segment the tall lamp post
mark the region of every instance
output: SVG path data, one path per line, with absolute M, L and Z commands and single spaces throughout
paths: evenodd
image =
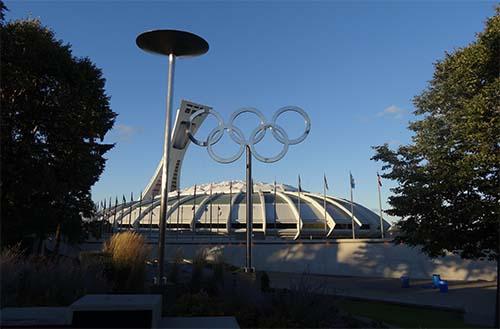
M 168 74 L 167 85 L 166 108 L 166 117 L 164 141 L 161 192 L 160 215 L 160 226 L 159 249 L 158 254 L 159 260 L 158 283 L 163 282 L 164 272 L 165 231 L 168 202 L 168 193 L 170 189 L 168 180 L 170 159 L 172 111 L 173 83 L 176 57 L 191 57 L 201 55 L 207 52 L 209 48 L 208 43 L 202 38 L 194 34 L 188 32 L 175 30 L 154 30 L 142 33 L 136 39 L 136 43 L 138 47 L 147 52 L 168 56 Z

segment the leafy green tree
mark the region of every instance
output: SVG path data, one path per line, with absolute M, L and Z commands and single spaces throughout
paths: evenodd
M 436 62 L 434 75 L 428 88 L 414 98 L 415 112 L 420 118 L 410 124 L 409 128 L 413 133 L 412 142 L 393 151 L 386 145 L 374 147 L 376 153 L 372 159 L 384 162 L 384 177 L 398 182 L 398 186 L 392 190 L 395 194 L 389 198 L 390 209 L 388 213 L 401 218 L 397 225 L 400 231 L 397 241 L 413 246 L 421 246 L 423 251 L 433 257 L 440 256 L 448 252 L 454 252 L 467 259 L 485 258 L 498 261 L 499 253 L 500 206 L 499 202 L 500 134 L 500 7 L 497 7 L 496 14 L 487 20 L 484 31 L 478 34 L 476 40 L 468 46 L 446 54 L 444 59 Z
M 105 166 L 104 154 L 114 146 L 102 143 L 105 134 L 112 128 L 116 115 L 109 107 L 109 98 L 105 93 L 105 81 L 100 70 L 87 58 L 78 58 L 72 55 L 70 46 L 56 39 L 53 32 L 34 19 L 21 20 L 4 23 L 2 18 L 1 31 L 1 115 L 1 246 L 15 243 L 31 235 L 43 238 L 57 230 L 74 241 L 81 234 L 82 216 L 90 216 L 94 210 L 90 192 L 91 186 L 97 181 Z M 2 2 L 2 16 L 5 8 Z

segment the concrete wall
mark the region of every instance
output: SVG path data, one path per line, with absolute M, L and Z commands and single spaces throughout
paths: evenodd
M 341 242 L 317 243 L 304 242 L 300 243 L 268 243 L 256 242 L 253 249 L 253 264 L 258 270 L 300 273 L 306 271 L 317 274 L 353 276 L 386 277 L 398 278 L 404 275 L 408 275 L 412 278 L 427 279 L 434 273 L 439 273 L 444 280 L 481 280 L 494 281 L 496 277 L 496 262 L 463 260 L 456 256 L 452 255 L 436 259 L 431 259 L 414 248 L 381 241 L 346 240 Z M 245 243 L 221 244 L 204 244 L 168 243 L 166 250 L 167 257 L 172 258 L 178 248 L 182 249 L 185 258 L 191 258 L 198 250 L 205 248 L 211 252 L 222 252 L 226 262 L 238 266 L 244 266 L 245 260 Z
M 435 259 L 431 259 L 416 249 L 382 240 L 347 240 L 321 241 L 283 242 L 254 241 L 253 254 L 253 265 L 257 270 L 300 273 L 306 271 L 316 274 L 398 278 L 405 274 L 416 279 L 428 279 L 435 273 L 440 274 L 444 280 L 483 280 L 492 281 L 496 280 L 496 262 L 462 260 L 459 256 L 451 255 Z M 166 257 L 172 259 L 175 255 L 177 249 L 181 249 L 185 258 L 189 259 L 193 257 L 198 250 L 205 249 L 212 253 L 217 252 L 222 252 L 225 262 L 240 267 L 245 265 L 245 245 L 244 241 L 220 242 L 206 240 L 203 242 L 177 241 L 168 238 L 166 248 Z M 93 243 L 86 243 L 80 246 L 82 250 L 101 249 L 102 241 Z M 157 242 L 150 242 L 152 257 L 156 257 Z

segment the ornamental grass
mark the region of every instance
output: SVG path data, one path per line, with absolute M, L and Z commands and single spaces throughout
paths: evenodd
M 150 249 L 147 245 L 143 236 L 134 232 L 122 232 L 113 235 L 109 240 L 105 242 L 103 251 L 110 256 L 112 267 L 111 277 L 113 285 L 113 290 L 117 292 L 140 292 L 144 290 L 146 271 L 146 263 L 150 254 Z

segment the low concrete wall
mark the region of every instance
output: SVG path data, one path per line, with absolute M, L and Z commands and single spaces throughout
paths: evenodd
M 481 280 L 494 281 L 496 277 L 496 262 L 462 260 L 459 256 L 452 255 L 435 259 L 431 259 L 416 249 L 401 245 L 395 245 L 389 242 L 377 241 L 351 241 L 345 241 L 322 243 L 255 243 L 253 250 L 253 265 L 259 270 L 300 273 L 306 271 L 316 274 L 399 278 L 403 275 L 408 275 L 413 278 L 423 279 L 431 277 L 433 273 L 439 273 L 444 280 Z M 245 244 L 202 244 L 168 243 L 166 250 L 167 257 L 172 258 L 179 247 L 186 258 L 191 258 L 199 250 L 204 248 L 212 252 L 222 252 L 225 261 L 236 266 L 244 266 L 245 260 Z
M 496 262 L 463 260 L 454 255 L 433 259 L 421 253 L 418 249 L 381 240 L 345 240 L 332 241 L 313 241 L 292 242 L 278 241 L 274 242 L 262 241 L 255 241 L 253 248 L 253 265 L 257 270 L 284 272 L 301 273 L 305 271 L 316 274 L 354 276 L 398 278 L 405 274 L 416 279 L 426 279 L 431 277 L 433 273 L 440 274 L 444 280 L 464 280 L 468 281 L 479 280 L 496 281 Z M 202 241 L 177 241 L 173 240 L 167 240 L 166 251 L 166 257 L 170 259 L 174 258 L 177 249 L 181 249 L 184 257 L 190 259 L 201 249 L 205 249 L 212 253 L 222 252 L 225 262 L 240 267 L 245 265 L 245 243 L 234 241 L 230 242 Z M 84 250 L 101 248 L 102 242 L 97 243 L 87 243 L 80 246 Z M 156 257 L 157 243 L 151 241 L 152 257 Z

